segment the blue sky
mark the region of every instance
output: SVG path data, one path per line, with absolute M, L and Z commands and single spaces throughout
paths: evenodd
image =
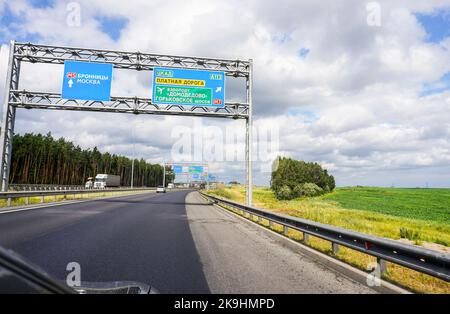
M 425 84 L 424 85 L 422 90 L 420 96 L 427 96 L 444 92 L 448 90 L 450 90 L 450 72 L 448 72 L 444 75 L 438 80 L 437 81 Z
M 101 31 L 107 34 L 112 39 L 116 41 L 119 39 L 122 31 L 127 25 L 128 23 L 128 19 L 124 17 L 118 16 L 112 16 L 100 15 L 96 17 L 96 19 L 100 26 Z
M 28 0 L 28 1 L 33 7 L 40 8 L 45 8 L 52 7 L 54 4 L 54 0 Z
M 426 32 L 426 36 L 425 41 L 431 43 L 438 43 L 444 40 L 450 36 L 450 10 L 439 10 L 429 14 L 416 14 L 416 17 Z M 424 84 L 423 89 L 419 96 L 426 96 L 438 93 L 441 93 L 447 90 L 450 90 L 450 72 L 442 76 L 438 81 Z
M 443 8 L 442 10 L 438 10 L 430 14 L 416 14 L 416 17 L 425 30 L 427 34 L 426 39 L 427 42 L 436 43 L 441 41 L 446 38 L 450 36 L 450 9 L 444 10 Z

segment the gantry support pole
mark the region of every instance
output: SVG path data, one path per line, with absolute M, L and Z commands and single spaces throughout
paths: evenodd
M 246 206 L 252 206 L 252 187 L 253 183 L 252 168 L 252 123 L 252 110 L 253 106 L 252 104 L 253 66 L 253 62 L 251 58 L 249 61 L 249 74 L 247 78 L 247 94 L 248 112 L 248 116 L 246 120 L 246 155 L 245 153 L 246 161 Z
M 10 104 L 11 95 L 10 91 L 19 89 L 18 88 L 20 69 L 20 61 L 14 57 L 15 47 L 15 41 L 10 41 L 10 51 L 8 65 L 6 82 L 4 99 L 3 114 L 0 138 L 0 169 L 1 191 L 8 191 L 9 176 L 14 132 L 15 112 L 16 108 Z

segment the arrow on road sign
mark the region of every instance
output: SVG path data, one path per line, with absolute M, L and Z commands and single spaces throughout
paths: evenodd
M 217 87 L 215 91 L 217 93 L 221 91 L 222 89 L 221 85 L 220 87 Z
M 68 82 L 69 89 L 70 88 L 71 88 L 73 84 L 73 80 L 71 78 Z

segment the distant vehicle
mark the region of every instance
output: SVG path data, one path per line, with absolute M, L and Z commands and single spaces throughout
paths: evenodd
M 89 177 L 87 182 L 85 184 L 85 189 L 92 189 L 94 184 L 93 179 L 92 177 Z
M 168 188 L 169 189 L 173 189 L 174 188 L 174 184 L 172 183 L 168 183 L 167 189 Z
M 97 174 L 96 178 L 95 176 L 94 188 L 99 189 L 103 189 L 113 187 L 119 187 L 120 185 L 120 176 L 118 175 L 104 174 Z
M 156 190 L 156 193 L 166 193 L 166 191 L 165 187 L 161 186 L 158 186 Z

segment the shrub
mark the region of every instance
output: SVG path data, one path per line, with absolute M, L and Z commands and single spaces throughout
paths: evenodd
M 303 193 L 301 193 L 305 196 L 310 196 L 308 197 L 316 196 L 320 195 L 324 193 L 324 190 L 320 187 L 313 183 L 305 183 L 302 185 Z
M 290 187 L 286 185 L 283 185 L 276 193 L 276 197 L 279 199 L 285 200 L 289 200 L 295 197 Z
M 298 184 L 294 187 L 293 191 L 293 195 L 294 193 L 295 197 L 299 197 L 304 196 L 304 193 L 303 184 Z

